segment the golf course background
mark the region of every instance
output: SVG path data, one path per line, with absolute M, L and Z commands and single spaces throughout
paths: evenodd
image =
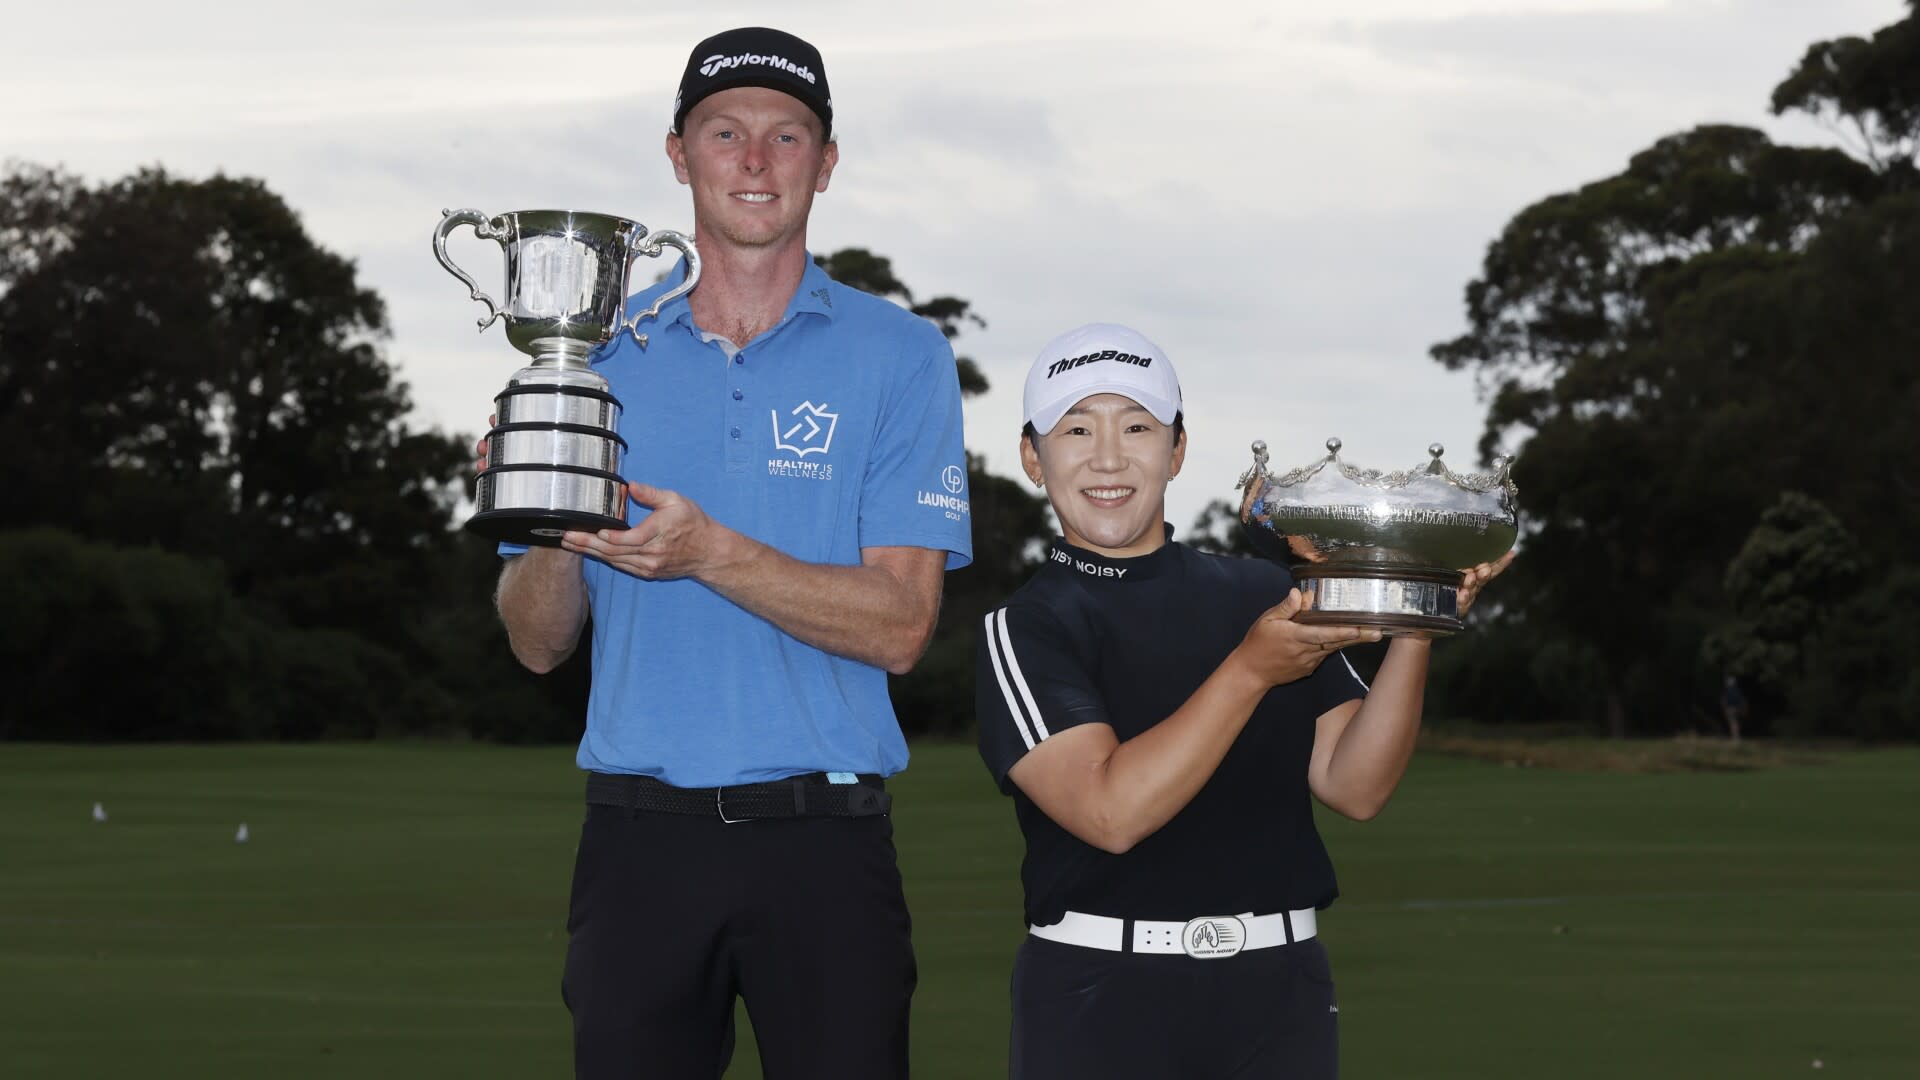
M 567 1016 L 558 996 L 568 873 L 582 808 L 570 749 L 428 743 L 81 747 L 12 744 L 0 752 L 0 1078 L 558 1077 L 570 1074 Z M 1385 815 L 1364 826 L 1322 816 L 1344 893 L 1321 923 L 1336 965 L 1347 1077 L 1909 1077 L 1920 1075 L 1920 919 L 1918 749 L 1823 752 L 1796 763 L 1739 772 L 1595 773 L 1423 753 Z M 914 1074 L 931 1079 L 1004 1076 L 1008 968 L 1020 935 L 1016 829 L 969 745 L 923 742 L 896 785 L 897 840 L 913 911 L 922 981 L 914 1003 Z M 759 1077 L 749 1031 L 728 1077 Z M 1261 837 L 1245 836 L 1246 857 L 1259 858 Z

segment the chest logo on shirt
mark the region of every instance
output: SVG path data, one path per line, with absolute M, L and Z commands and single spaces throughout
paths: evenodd
M 809 455 L 829 453 L 839 417 L 839 413 L 827 411 L 826 403 L 817 405 L 809 400 L 784 413 L 779 409 L 769 410 L 775 449 L 792 454 L 793 458 L 775 457 L 768 460 L 768 474 L 823 480 L 832 479 L 833 465 L 823 461 L 807 461 Z
M 1181 945 L 1187 955 L 1197 958 L 1222 958 L 1238 954 L 1246 943 L 1246 929 L 1240 919 L 1229 916 L 1193 919 L 1182 930 Z
M 789 451 L 802 458 L 810 454 L 828 453 L 839 416 L 835 413 L 826 411 L 826 404 L 816 405 L 810 401 L 804 401 L 783 417 L 778 409 L 770 410 L 776 450 Z

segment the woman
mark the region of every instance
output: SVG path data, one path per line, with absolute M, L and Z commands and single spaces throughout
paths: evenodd
M 1331 863 L 1312 822 L 1310 797 L 1355 820 L 1378 814 L 1406 769 L 1418 729 L 1430 640 L 1396 637 L 1370 690 L 1337 650 L 1381 638 L 1378 630 L 1306 625 L 1291 620 L 1301 601 L 1285 568 L 1264 560 L 1219 558 L 1173 542 L 1163 519 L 1165 486 L 1179 472 L 1187 449 L 1178 380 L 1163 352 L 1134 330 L 1098 323 L 1066 333 L 1046 346 L 1027 375 L 1021 457 L 1027 476 L 1046 489 L 1062 530 L 1041 570 L 985 621 L 979 649 L 977 700 L 980 752 L 1002 790 L 1012 795 L 1028 849 L 1022 871 L 1029 935 L 1015 960 L 1010 1075 L 1019 1079 L 1336 1076 L 1338 1004 L 1315 915 L 1338 895 Z M 1460 591 L 1460 610 L 1512 559 L 1471 569 Z

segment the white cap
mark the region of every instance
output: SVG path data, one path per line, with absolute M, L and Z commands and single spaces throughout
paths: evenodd
M 1160 348 L 1138 332 L 1114 323 L 1091 323 L 1060 335 L 1044 346 L 1027 374 L 1024 393 L 1024 418 L 1040 435 L 1050 433 L 1065 413 L 1086 398 L 1106 392 L 1125 396 L 1147 409 L 1160 423 L 1170 425 L 1182 409 L 1181 391 L 1172 365 Z

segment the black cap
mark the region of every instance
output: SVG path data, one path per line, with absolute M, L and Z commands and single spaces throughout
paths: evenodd
M 672 130 L 681 134 L 685 117 L 694 105 L 711 94 L 734 87 L 753 86 L 775 89 L 796 98 L 820 116 L 825 136 L 831 137 L 832 106 L 822 59 L 817 49 L 796 36 L 771 28 L 745 27 L 719 33 L 695 45 L 680 83 L 674 107 Z

